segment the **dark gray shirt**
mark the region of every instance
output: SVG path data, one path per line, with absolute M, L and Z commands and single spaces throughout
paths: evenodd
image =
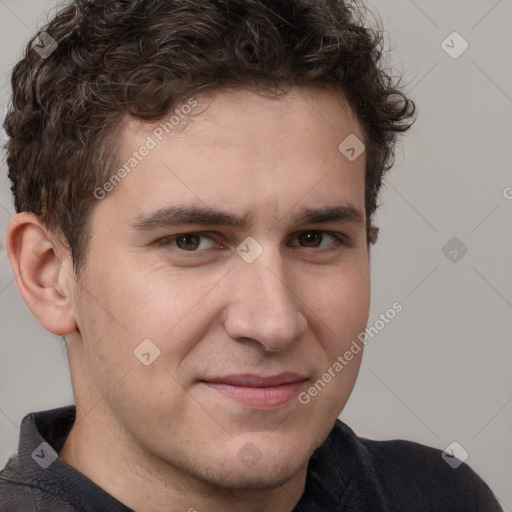
M 443 459 L 439 450 L 415 443 L 400 440 L 390 441 L 374 441 L 360 438 L 345 424 L 338 420 L 325 442 L 315 452 L 309 462 L 305 491 L 293 512 L 396 512 L 503 512 L 490 489 L 465 463 L 454 469 Z M 22 420 L 18 454 L 10 459 L 5 469 L 0 472 L 0 512 L 134 512 L 59 458 L 58 454 L 75 420 L 75 406 L 29 414 Z

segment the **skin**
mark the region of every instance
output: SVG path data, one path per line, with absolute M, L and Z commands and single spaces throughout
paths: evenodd
M 46 330 L 66 338 L 78 418 L 59 456 L 135 511 L 292 511 L 304 490 L 308 459 L 329 433 L 353 389 L 360 366 L 362 351 L 305 406 L 295 397 L 281 406 L 264 409 L 242 404 L 207 386 L 202 380 L 233 374 L 273 375 L 294 371 L 304 378 L 297 391 L 307 391 L 346 350 L 366 326 L 369 309 L 369 267 L 364 208 L 365 154 L 350 163 L 337 148 L 350 133 L 364 139 L 359 123 L 339 91 L 300 88 L 277 101 L 242 89 L 203 93 L 194 114 L 168 135 L 93 209 L 87 258 L 81 281 L 76 281 L 69 252 L 56 236 L 29 213 L 18 213 L 8 228 L 8 252 L 22 297 Z M 156 210 L 175 205 L 207 206 L 251 219 L 246 228 L 192 224 L 168 225 L 139 231 L 132 226 L 137 219 Z M 360 213 L 360 219 L 318 223 L 297 223 L 292 217 L 303 208 L 318 208 L 342 204 Z M 156 126 L 127 120 L 119 128 L 119 160 L 124 163 Z M 249 235 L 264 249 L 252 264 L 243 260 L 235 249 Z M 146 367 L 133 353 L 144 339 L 151 339 L 161 355 Z M 208 236 L 183 242 L 169 236 L 206 231 Z M 343 234 L 344 244 L 325 231 Z

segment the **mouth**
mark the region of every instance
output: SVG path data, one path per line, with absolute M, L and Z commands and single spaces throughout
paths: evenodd
M 249 374 L 210 378 L 200 381 L 208 388 L 226 398 L 255 409 L 271 409 L 280 407 L 290 402 L 296 397 L 303 386 L 307 378 L 296 373 L 289 372 L 271 376 L 264 376 Z

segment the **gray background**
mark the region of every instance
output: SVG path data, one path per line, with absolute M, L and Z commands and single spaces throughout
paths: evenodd
M 467 462 L 489 483 L 506 511 L 512 511 L 512 384 L 510 335 L 512 323 L 511 262 L 511 200 L 505 197 L 504 190 L 512 185 L 511 165 L 512 105 L 512 0 L 376 0 L 367 3 L 382 18 L 389 47 L 393 50 L 391 66 L 399 72 L 405 71 L 407 88 L 419 107 L 419 120 L 398 150 L 396 165 L 386 182 L 377 221 L 381 228 L 380 240 L 372 255 L 372 297 L 370 325 L 397 300 L 405 308 L 368 343 L 356 388 L 341 418 L 363 436 L 379 439 L 406 438 L 443 449 L 455 440 L 470 453 Z M 26 413 L 73 402 L 64 346 L 60 339 L 43 330 L 20 298 L 3 246 L 0 253 L 0 467 L 16 450 L 19 423 Z M 22 46 L 46 18 L 46 12 L 57 4 L 54 0 L 0 0 L 1 115 L 5 113 L 10 68 L 20 56 Z M 0 238 L 2 245 L 13 208 L 3 162 L 0 180 Z M 447 55 L 440 43 L 455 30 L 469 43 L 469 47 L 457 60 Z M 441 250 L 455 236 L 469 251 L 453 263 Z M 459 49 L 457 40 L 447 42 Z

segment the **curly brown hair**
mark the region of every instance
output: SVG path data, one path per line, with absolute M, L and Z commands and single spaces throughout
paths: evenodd
M 14 67 L 12 75 L 12 105 L 5 119 L 7 161 L 16 211 L 31 211 L 47 226 L 63 237 L 71 253 L 77 276 L 85 260 L 90 214 L 97 199 L 92 192 L 107 181 L 118 165 L 115 149 L 115 127 L 126 114 L 147 122 L 160 120 L 184 99 L 202 90 L 229 87 L 248 88 L 281 94 L 292 87 L 321 84 L 335 87 L 342 91 L 356 114 L 364 133 L 366 149 L 366 189 L 365 206 L 368 222 L 375 211 L 383 174 L 392 166 L 397 135 L 410 127 L 414 120 L 415 105 L 402 91 L 399 83 L 382 65 L 383 48 L 381 30 L 366 26 L 363 6 L 342 0 L 72 0 L 42 29 L 59 45 L 45 59 L 32 47 L 39 34 L 28 43 L 23 57 Z

